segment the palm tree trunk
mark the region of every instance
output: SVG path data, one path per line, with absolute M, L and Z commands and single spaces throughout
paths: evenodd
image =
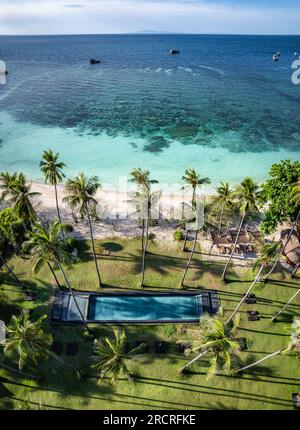
M 292 226 L 285 244 L 280 253 L 278 257 L 275 261 L 271 269 L 265 277 L 264 280 L 265 282 L 273 272 L 275 269 L 277 265 L 287 246 L 296 227 L 300 217 L 300 210 L 299 210 L 295 221 Z
M 72 370 L 74 370 L 80 373 L 79 369 L 75 366 L 67 362 L 62 359 L 57 355 L 51 351 L 47 349 L 44 349 L 45 352 L 50 356 L 54 358 L 61 364 L 67 367 L 72 368 Z
M 6 262 L 4 258 L 0 255 L 0 259 L 5 267 L 12 276 L 21 287 L 22 288 L 24 288 L 24 286 L 18 278 L 13 271 Z
M 285 305 L 276 315 L 272 317 L 272 322 L 275 322 L 277 318 L 290 304 L 298 295 L 300 292 L 300 288 L 289 300 Z
M 192 249 L 190 254 L 189 259 L 183 274 L 180 286 L 180 288 L 183 288 L 185 280 L 186 275 L 192 260 L 195 249 L 196 243 L 197 243 L 198 235 L 198 230 L 196 230 L 193 244 Z
M 57 185 L 58 184 L 54 183 L 55 195 L 56 206 L 58 218 L 59 222 L 62 223 L 60 213 L 58 201 Z
M 297 264 L 291 275 L 292 280 L 294 277 L 295 277 L 300 265 L 300 264 Z
M 259 280 L 261 275 L 261 273 L 264 267 L 264 265 L 261 265 L 260 269 L 254 280 L 244 296 L 235 309 L 231 315 L 226 322 L 226 325 L 230 322 L 238 311 L 241 306 L 254 287 Z
M 92 227 L 90 215 L 88 207 L 86 205 L 86 210 L 88 221 L 90 233 L 91 240 L 92 244 L 93 254 L 95 265 L 99 283 L 99 287 L 100 289 L 102 285 L 100 273 L 98 265 L 96 253 L 94 240 Z
M 0 367 L 10 372 L 16 373 L 24 378 L 35 379 L 39 378 L 38 377 L 34 375 L 26 373 L 18 369 L 16 369 L 6 365 L 5 364 L 0 362 Z
M 47 263 L 50 270 L 54 278 L 56 283 L 59 290 L 61 289 L 61 286 L 55 273 L 54 270 L 49 262 Z
M 74 294 L 72 287 L 71 287 L 65 272 L 64 271 L 61 265 L 57 259 L 56 258 L 55 262 L 58 266 L 62 273 L 70 293 L 73 299 L 77 309 L 81 318 L 83 323 L 88 331 L 89 331 L 86 320 L 85 319 L 79 306 Z
M 257 361 L 251 364 L 239 369 L 237 372 L 241 372 L 245 370 L 253 367 L 258 365 L 268 359 L 277 355 L 281 354 L 285 349 L 286 348 L 283 348 L 278 350 L 273 353 L 272 353 Z
M 141 240 L 142 238 L 141 242 L 143 243 L 141 243 L 142 247 L 141 246 L 142 253 L 144 250 L 144 243 L 145 227 L 145 221 L 143 218 L 142 223 L 142 236 Z
M 218 234 L 220 235 L 221 230 L 222 226 L 224 212 L 225 206 L 225 201 L 222 206 L 220 219 L 219 224 Z
M 185 230 L 185 237 L 183 246 L 182 251 L 185 252 L 186 250 L 186 245 L 188 236 L 189 230 Z
M 148 241 L 148 234 L 149 224 L 149 220 L 147 217 L 146 224 L 146 237 L 144 242 L 144 246 L 142 256 L 142 261 L 141 278 L 141 287 L 145 286 L 144 285 L 145 269 L 145 257 Z
M 59 224 L 62 224 L 60 212 L 58 201 L 57 185 L 55 181 L 54 185 L 55 193 L 56 208 L 59 222 L 61 223 Z M 63 231 L 62 232 L 62 237 L 65 238 L 65 235 Z
M 193 187 L 192 202 L 192 208 L 195 209 L 195 203 L 196 189 L 197 188 Z
M 237 245 L 241 230 L 244 222 L 245 216 L 247 214 L 243 214 L 239 227 L 235 242 L 232 249 L 230 256 L 225 266 L 222 276 L 222 281 L 226 282 L 226 273 L 229 265 L 231 261 Z
M 204 350 L 193 359 L 188 362 L 180 371 L 180 373 L 183 373 L 186 369 L 192 365 L 201 358 L 209 352 L 209 350 Z

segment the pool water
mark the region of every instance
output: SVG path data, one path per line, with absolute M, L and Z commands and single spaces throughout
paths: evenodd
M 125 296 L 97 296 L 90 296 L 90 301 L 88 315 L 88 320 L 108 322 L 137 322 L 166 321 L 170 322 L 183 321 L 198 321 L 200 316 L 203 312 L 202 301 L 202 295 L 158 295 L 136 296 L 131 295 Z

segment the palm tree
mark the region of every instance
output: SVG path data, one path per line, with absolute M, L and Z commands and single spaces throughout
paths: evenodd
M 33 226 L 32 230 L 28 235 L 28 241 L 24 243 L 24 252 L 30 252 L 36 261 L 34 268 L 35 272 L 39 271 L 43 265 L 47 264 L 59 287 L 58 281 L 52 268 L 51 263 L 57 266 L 60 270 L 80 316 L 86 328 L 88 329 L 86 321 L 75 297 L 72 287 L 71 287 L 66 274 L 60 262 L 66 263 L 70 262 L 70 256 L 68 252 L 66 252 L 66 242 L 61 235 L 62 230 L 68 232 L 70 228 L 69 226 L 61 224 L 55 220 L 46 225 L 37 224 Z
M 292 325 L 292 329 L 290 337 L 290 340 L 287 346 L 283 347 L 255 362 L 239 369 L 238 372 L 242 372 L 243 371 L 251 368 L 258 365 L 272 357 L 290 352 L 300 352 L 300 318 L 294 318 L 293 324 Z
M 97 200 L 94 197 L 101 185 L 97 177 L 92 177 L 88 179 L 83 173 L 79 173 L 73 180 L 69 179 L 65 187 L 68 194 L 68 196 L 63 199 L 70 207 L 72 209 L 79 209 L 79 212 L 82 219 L 86 216 L 88 221 L 92 245 L 93 255 L 96 270 L 99 284 L 100 289 L 102 285 L 101 279 L 100 272 L 98 265 L 94 239 L 91 218 L 91 209 L 95 210 L 98 204 Z
M 246 293 L 236 307 L 226 322 L 228 323 L 231 321 L 239 310 L 241 306 L 249 295 L 257 283 L 260 281 L 263 270 L 272 262 L 273 262 L 277 255 L 278 243 L 276 242 L 272 242 L 270 243 L 266 243 L 262 245 L 259 255 L 253 267 L 254 270 L 259 269 L 257 274 L 254 280 L 248 289 Z
M 68 263 L 70 262 L 70 255 L 65 251 L 67 243 L 62 234 L 71 231 L 71 227 L 68 225 L 53 221 L 46 226 L 39 224 L 34 225 L 32 231 L 27 234 L 28 240 L 23 245 L 24 252 L 30 252 L 34 260 L 33 273 L 36 274 L 41 270 L 43 266 L 47 265 L 51 272 L 59 289 L 61 288 L 61 286 L 51 264 L 54 263 L 54 256 L 57 255 L 61 261 Z
M 220 234 L 223 220 L 224 212 L 227 206 L 232 204 L 232 190 L 231 190 L 228 182 L 220 182 L 220 186 L 216 188 L 217 192 L 217 195 L 216 200 L 221 203 L 221 211 L 219 225 L 218 233 Z
M 199 233 L 200 230 L 206 232 L 210 229 L 212 225 L 209 221 L 208 217 L 211 207 L 211 203 L 209 203 L 203 202 L 203 206 L 202 207 L 203 211 L 201 215 L 200 216 L 200 211 L 195 217 L 195 211 L 193 217 L 188 221 L 193 222 L 198 224 L 196 230 L 195 228 L 195 233 L 192 248 L 190 252 L 190 255 L 186 266 L 181 280 L 180 287 L 183 288 L 184 286 L 186 275 L 191 264 L 194 254 Z M 202 227 L 200 224 L 203 221 Z M 197 207 L 200 209 L 200 206 Z
M 195 209 L 196 205 L 196 193 L 197 187 L 198 187 L 205 184 L 210 184 L 211 182 L 209 178 L 205 177 L 201 178 L 199 174 L 192 168 L 188 169 L 186 169 L 185 174 L 182 178 L 182 180 L 186 185 L 188 188 L 192 188 L 192 208 Z M 186 244 L 189 231 L 187 229 L 185 233 L 185 238 L 183 246 L 183 251 L 187 250 L 186 249 Z
M 29 314 L 23 310 L 20 316 L 12 316 L 10 323 L 6 328 L 6 332 L 7 336 L 4 342 L 4 353 L 15 352 L 18 354 L 18 366 L 19 370 L 22 370 L 27 361 L 31 361 L 35 364 L 37 364 L 39 359 L 46 357 L 46 352 L 50 347 L 52 340 L 52 336 L 44 331 L 42 327 L 44 320 L 48 317 L 44 315 L 35 322 L 31 322 L 29 318 Z
M 224 369 L 228 374 L 232 366 L 232 359 L 240 347 L 239 343 L 234 338 L 240 319 L 238 314 L 234 317 L 233 322 L 229 324 L 225 323 L 222 309 L 215 316 L 205 315 L 200 319 L 200 340 L 199 345 L 192 349 L 191 352 L 200 352 L 197 356 L 186 364 L 181 370 L 182 373 L 201 358 L 207 354 L 211 354 L 210 366 L 208 373 L 208 377 L 214 376 L 219 369 Z
M 32 199 L 41 195 L 37 192 L 30 192 L 31 186 L 26 183 L 26 178 L 23 173 L 18 173 L 11 174 L 7 173 L 0 173 L 0 179 L 1 183 L 0 187 L 2 191 L 1 197 L 7 199 L 13 206 L 16 216 L 22 219 L 25 225 L 31 225 L 36 219 L 36 213 L 33 207 L 32 203 Z
M 10 174 L 9 172 L 1 172 L 0 175 L 0 184 L 1 196 L 1 200 L 11 196 L 12 193 L 14 189 L 14 185 L 17 177 L 17 173 Z
M 51 333 L 46 333 L 43 328 L 44 322 L 48 315 L 43 315 L 35 322 L 31 322 L 29 315 L 24 309 L 20 316 L 12 316 L 10 323 L 6 328 L 7 338 L 3 341 L 4 349 L 4 353 L 15 352 L 18 356 L 18 367 L 21 371 L 28 361 L 32 361 L 36 366 L 40 359 L 50 356 L 53 357 L 62 364 L 77 370 L 73 365 L 65 362 L 50 350 L 50 346 L 53 340 Z
M 144 171 L 140 168 L 138 168 L 133 170 L 130 174 L 131 178 L 130 177 L 129 182 L 135 183 L 139 188 L 139 190 L 136 194 L 136 198 L 139 202 L 139 212 L 141 217 L 142 223 L 142 259 L 141 282 L 141 288 L 144 284 L 145 268 L 145 257 L 147 249 L 149 234 L 149 222 L 151 218 L 151 210 L 153 201 L 159 196 L 159 193 L 151 193 L 151 185 L 160 183 L 158 181 L 150 178 L 150 172 L 147 170 Z
M 205 177 L 206 178 L 201 178 L 199 174 L 192 168 L 188 169 L 186 169 L 185 174 L 182 178 L 182 181 L 189 187 L 191 187 L 193 192 L 192 197 L 192 206 L 195 207 L 196 201 L 196 193 L 197 187 L 206 184 L 210 184 L 211 182 L 209 178 Z
M 43 151 L 42 159 L 40 163 L 40 170 L 44 175 L 46 184 L 47 182 L 54 186 L 55 194 L 56 205 L 58 218 L 61 224 L 61 219 L 58 201 L 57 184 L 61 182 L 65 177 L 63 172 L 63 168 L 67 166 L 62 162 L 58 162 L 59 153 L 55 153 L 51 150 Z
M 276 322 L 278 317 L 281 313 L 285 311 L 285 310 L 293 301 L 300 293 L 300 289 L 298 289 L 292 296 L 284 306 L 272 317 L 272 322 Z
M 277 266 L 278 263 L 281 257 L 284 253 L 287 246 L 298 224 L 300 217 L 300 208 L 295 219 L 295 220 L 290 230 L 286 241 L 272 267 L 268 274 L 265 276 L 264 281 L 266 281 L 273 272 Z M 299 207 L 300 207 L 300 177 L 299 180 L 294 184 L 292 192 L 292 196 L 291 203 L 296 205 L 294 206 Z M 292 275 L 293 277 L 295 273 L 295 270 Z M 298 267 L 296 267 L 297 271 Z
M 99 371 L 99 380 L 101 381 L 107 374 L 111 375 L 110 383 L 116 383 L 122 374 L 124 375 L 128 381 L 133 382 L 133 377 L 127 366 L 127 362 L 138 355 L 142 354 L 145 348 L 145 344 L 142 344 L 126 353 L 127 341 L 125 330 L 114 329 L 114 339 L 105 338 L 105 341 L 95 339 L 94 344 L 94 355 L 93 357 L 96 362 L 92 367 Z
M 183 274 L 180 285 L 180 288 L 183 288 L 184 286 L 186 275 L 191 264 L 195 250 L 196 244 L 197 243 L 199 230 L 196 230 L 195 233 L 194 239 L 192 247 L 188 261 Z
M 225 283 L 226 279 L 226 273 L 229 265 L 233 257 L 239 238 L 241 230 L 243 226 L 246 215 L 251 211 L 258 211 L 259 194 L 260 194 L 258 186 L 250 177 L 246 177 L 236 189 L 234 195 L 239 204 L 240 211 L 241 215 L 241 219 L 236 237 L 235 242 L 232 247 L 232 250 L 229 258 L 224 268 L 222 279 Z

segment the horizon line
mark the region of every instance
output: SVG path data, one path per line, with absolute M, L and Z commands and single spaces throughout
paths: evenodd
M 136 32 L 116 33 L 56 33 L 34 34 L 0 34 L 0 37 L 26 37 L 58 36 L 128 36 L 132 35 L 137 36 L 180 36 L 242 36 L 275 36 L 280 37 L 284 36 L 295 37 L 300 37 L 300 32 L 299 34 L 273 33 L 191 33 L 169 32 L 159 32 L 154 31 L 149 33 L 141 31 Z

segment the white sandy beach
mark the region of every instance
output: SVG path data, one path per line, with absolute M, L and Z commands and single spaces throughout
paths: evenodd
M 101 239 L 111 237 L 140 237 L 141 231 L 137 224 L 137 218 L 134 201 L 132 203 L 133 194 L 111 190 L 100 189 L 97 193 L 96 198 L 99 204 L 99 215 L 100 221 L 93 222 L 93 227 L 95 238 Z M 159 211 L 163 220 L 159 221 L 159 225 L 151 227 L 151 232 L 159 239 L 173 241 L 173 233 L 177 223 L 174 218 L 181 213 L 182 202 L 188 202 L 192 199 L 190 193 L 180 194 L 162 194 L 160 200 L 159 207 Z M 57 218 L 56 204 L 55 199 L 54 187 L 50 185 L 36 182 L 31 182 L 31 189 L 32 191 L 41 193 L 41 197 L 37 199 L 35 204 L 38 215 L 42 218 L 53 219 Z M 74 227 L 74 236 L 78 238 L 89 238 L 89 232 L 87 223 L 83 221 L 76 223 L 73 222 L 71 211 L 63 201 L 65 194 L 64 185 L 58 185 L 58 195 L 62 221 L 67 223 L 71 223 Z

